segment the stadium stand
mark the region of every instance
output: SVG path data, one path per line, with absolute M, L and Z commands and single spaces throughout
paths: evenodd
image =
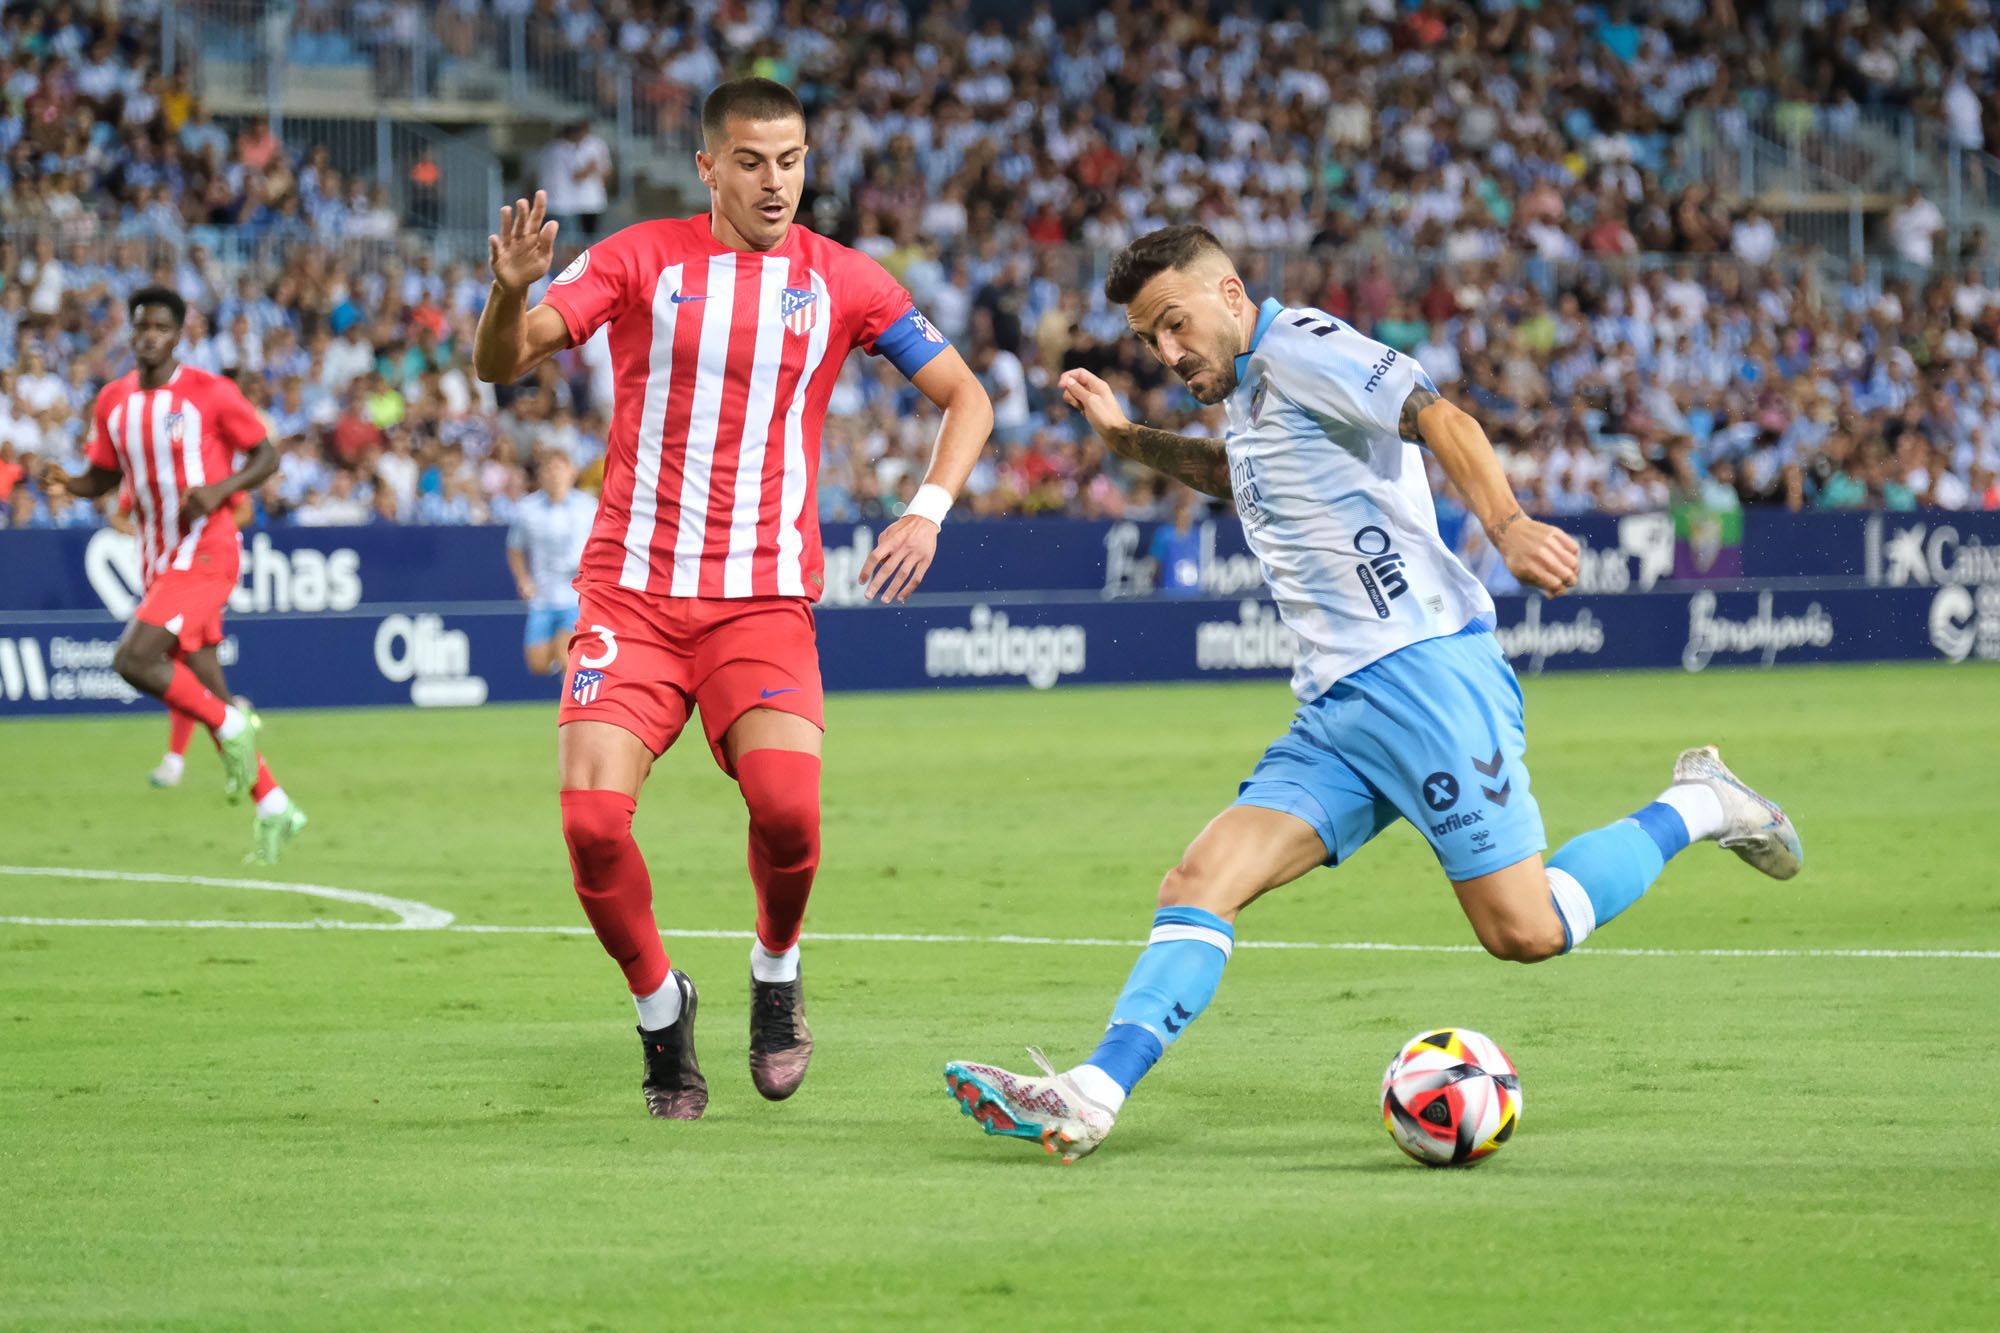
M 1106 455 L 1050 389 L 1064 366 L 1104 372 L 1147 420 L 1197 430 L 1200 417 L 1096 295 L 1107 251 L 1167 220 L 1201 220 L 1241 255 L 1253 289 L 1324 308 L 1409 354 L 1488 425 L 1529 508 L 1551 514 L 1704 506 L 2000 508 L 2000 279 L 1987 237 L 2000 213 L 2000 42 L 1985 2 L 1876 16 L 1862 5 L 1357 4 L 1308 19 L 1256 4 L 1040 6 L 1009 24 L 964 1 L 927 6 L 458 0 L 439 6 L 321 1 L 297 4 L 275 49 L 237 5 L 150 3 L 11 6 L 0 20 L 0 522 L 31 527 L 100 523 L 102 514 L 43 496 L 32 481 L 39 456 L 75 465 L 94 385 L 124 368 L 122 294 L 150 280 L 174 282 L 195 307 L 186 359 L 237 375 L 285 440 L 283 469 L 258 498 L 260 522 L 503 523 L 528 484 L 522 463 L 541 447 L 565 449 L 590 473 L 608 418 L 608 366 L 596 347 L 566 353 L 529 384 L 493 392 L 470 374 L 470 332 L 484 296 L 483 234 L 447 224 L 460 143 L 422 135 L 364 162 L 333 120 L 259 113 L 285 89 L 356 77 L 403 112 L 515 89 L 548 129 L 598 124 L 627 186 L 638 163 L 691 152 L 691 106 L 714 79 L 753 71 L 795 83 L 811 108 L 814 154 L 801 220 L 870 252 L 903 282 L 989 384 L 998 429 L 966 499 L 974 513 L 1165 517 L 1180 501 Z M 926 406 L 891 370 L 858 358 L 843 374 L 825 439 L 821 502 L 830 519 L 899 513 L 922 469 Z M 217 116 L 206 101 L 262 58 L 266 91 Z M 559 153 L 516 145 L 510 185 L 542 185 Z M 617 190 L 607 226 L 636 218 L 635 193 Z M 650 189 L 647 212 L 701 206 Z

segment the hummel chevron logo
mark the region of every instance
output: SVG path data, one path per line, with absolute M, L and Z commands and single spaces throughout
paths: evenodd
M 1474 756 L 1471 760 L 1474 768 L 1483 775 L 1490 778 L 1497 776 L 1502 765 L 1502 753 L 1497 747 L 1490 760 L 1483 763 Z
M 1183 1006 L 1177 1002 L 1174 1006 L 1173 1014 L 1165 1018 L 1163 1022 L 1169 1033 L 1177 1036 L 1187 1022 L 1191 1021 L 1194 1015 L 1185 1010 Z
M 677 291 L 670 295 L 671 302 L 677 305 L 683 303 L 695 301 L 702 301 L 708 299 L 706 295 L 692 295 Z
M 1488 800 L 1497 805 L 1505 806 L 1511 793 L 1511 778 L 1497 790 L 1485 787 L 1481 788 L 1482 793 Z

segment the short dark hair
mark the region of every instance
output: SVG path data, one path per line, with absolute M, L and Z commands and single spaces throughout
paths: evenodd
M 736 79 L 719 85 L 710 92 L 703 105 L 701 123 L 704 140 L 711 143 L 721 140 L 730 118 L 764 121 L 797 118 L 803 123 L 805 119 L 804 108 L 796 94 L 787 86 L 774 80 L 755 76 Z
M 1165 271 L 1183 269 L 1208 253 L 1227 255 L 1216 235 L 1204 227 L 1194 224 L 1178 224 L 1161 228 L 1141 236 L 1117 252 L 1110 262 L 1104 285 L 1106 300 L 1119 305 L 1129 304 L 1152 278 Z
M 186 300 L 176 291 L 161 284 L 141 288 L 132 292 L 128 299 L 128 315 L 135 318 L 142 307 L 153 305 L 165 307 L 174 318 L 176 325 L 184 325 L 187 309 Z

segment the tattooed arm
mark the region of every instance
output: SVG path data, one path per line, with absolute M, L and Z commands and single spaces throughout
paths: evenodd
M 1092 373 L 1078 369 L 1065 372 L 1059 381 L 1067 401 L 1085 416 L 1092 428 L 1116 451 L 1208 495 L 1229 499 L 1232 491 L 1225 447 L 1222 440 L 1185 436 L 1129 422 L 1108 385 Z

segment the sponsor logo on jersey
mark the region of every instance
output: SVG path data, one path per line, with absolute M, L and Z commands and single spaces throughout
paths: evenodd
M 588 706 L 596 700 L 600 693 L 605 673 L 600 670 L 584 669 L 580 668 L 573 675 L 570 690 L 571 697 L 578 706 Z
M 813 290 L 802 288 L 783 288 L 779 298 L 779 311 L 787 330 L 794 335 L 804 335 L 815 326 L 818 308 L 817 295 Z
M 1392 548 L 1390 538 L 1385 529 L 1370 524 L 1358 530 L 1354 539 L 1357 552 L 1369 558 L 1356 566 L 1356 574 L 1378 617 L 1386 620 L 1390 614 L 1389 602 L 1408 593 L 1409 589 L 1403 556 Z
M 1396 363 L 1399 358 L 1395 350 L 1385 350 L 1384 356 L 1370 367 L 1371 375 L 1364 385 L 1364 391 L 1372 393 L 1379 385 L 1388 372 Z
M 587 269 L 591 253 L 587 249 L 582 252 L 552 280 L 552 285 L 563 285 L 574 281 L 581 277 Z

